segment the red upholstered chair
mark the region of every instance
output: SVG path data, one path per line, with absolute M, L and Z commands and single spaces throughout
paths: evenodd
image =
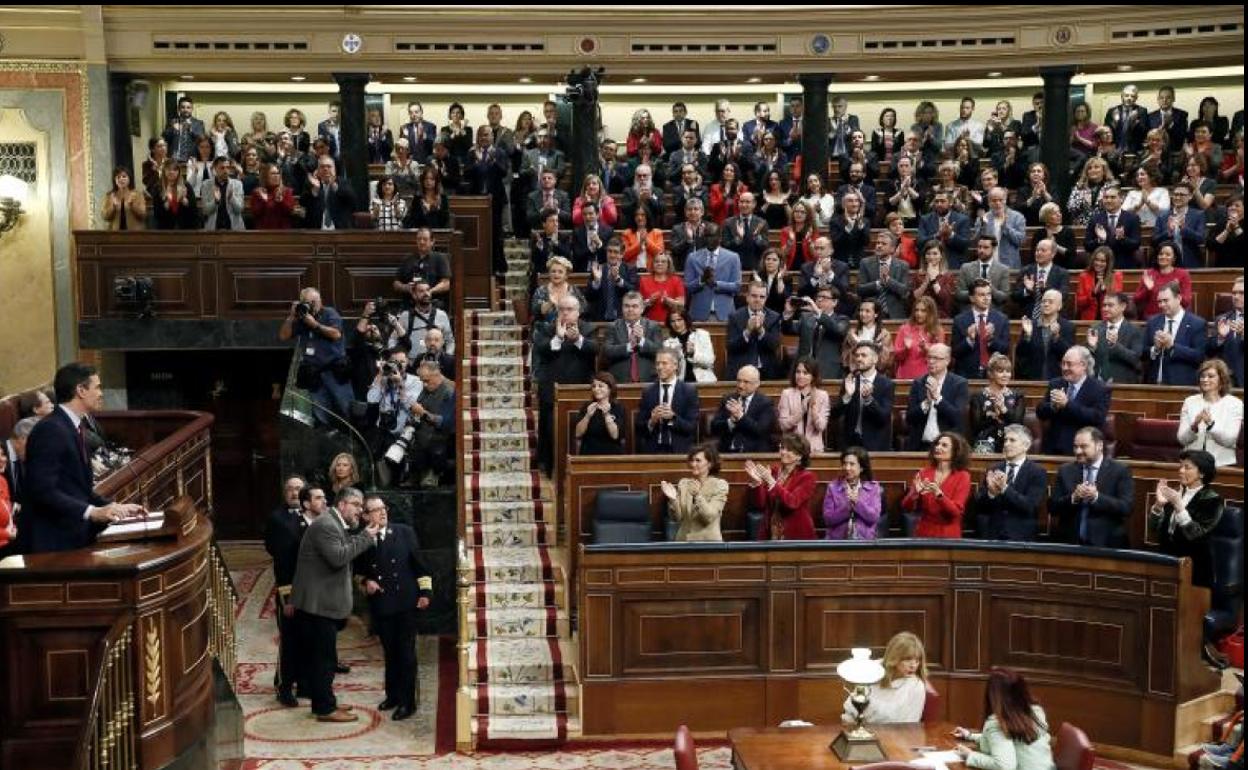
M 941 695 L 930 682 L 925 680 L 925 686 L 926 694 L 924 707 L 922 713 L 922 722 L 927 723 L 939 721 L 942 715 L 941 700 Z
M 1054 747 L 1054 760 L 1057 770 L 1093 770 L 1096 755 L 1087 735 L 1079 728 L 1069 723 L 1063 722 L 1058 730 Z
M 681 725 L 677 731 L 674 743 L 675 770 L 698 770 L 698 761 L 695 746 L 687 725 Z
M 1177 438 L 1179 424 L 1177 420 L 1149 418 L 1138 418 L 1135 422 L 1133 441 L 1131 452 L 1131 459 L 1164 462 L 1172 462 L 1176 459 L 1181 448 Z

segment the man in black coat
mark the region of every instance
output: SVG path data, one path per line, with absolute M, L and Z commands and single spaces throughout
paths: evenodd
M 950 371 L 951 349 L 946 344 L 935 344 L 928 348 L 927 357 L 929 372 L 915 379 L 910 390 L 905 418 L 908 428 L 906 447 L 907 451 L 926 451 L 940 433 L 950 431 L 965 435 L 969 389 L 968 380 Z
M 726 220 L 722 229 L 722 244 L 725 248 L 738 254 L 741 262 L 741 269 L 743 273 L 756 270 L 761 262 L 761 256 L 769 247 L 768 226 L 765 220 L 755 215 L 755 195 L 750 192 L 743 192 L 739 198 L 739 214 Z
M 385 663 L 385 698 L 377 707 L 383 711 L 393 708 L 392 720 L 400 721 L 415 713 L 417 702 L 416 678 L 417 672 L 415 612 L 429 608 L 433 581 L 418 554 L 420 548 L 415 531 L 408 525 L 389 522 L 386 504 L 378 495 L 367 495 L 364 500 L 365 520 L 378 528 L 374 545 L 354 560 L 355 572 L 361 579 L 368 598 L 372 623 L 382 645 Z
M 1134 500 L 1132 476 L 1129 467 L 1104 455 L 1104 437 L 1099 429 L 1089 427 L 1079 430 L 1074 439 L 1075 461 L 1061 466 L 1047 509 L 1050 515 L 1058 517 L 1061 540 L 1069 543 L 1101 547 L 1122 548 L 1128 545 L 1126 523 L 1132 512 Z
M 776 424 L 776 408 L 770 398 L 758 391 L 761 380 L 759 372 L 754 366 L 747 365 L 741 367 L 736 374 L 737 386 L 736 392 L 724 395 L 711 425 L 711 434 L 717 438 L 720 453 L 767 452 L 774 450 L 773 431 Z
M 658 380 L 644 389 L 634 419 L 637 454 L 684 454 L 692 447 L 700 417 L 700 401 L 696 387 L 677 378 L 679 363 L 676 352 L 669 348 L 662 348 L 655 355 L 655 370 Z
M 853 372 L 845 378 L 840 396 L 832 399 L 831 416 L 840 419 L 840 448 L 860 446 L 870 451 L 892 451 L 892 406 L 894 394 L 894 382 L 876 370 L 879 354 L 874 344 L 864 340 L 855 346 L 852 359 Z
M 743 366 L 754 365 L 768 380 L 782 376 L 779 358 L 781 339 L 780 325 L 781 315 L 765 307 L 767 287 L 758 281 L 749 285 L 747 296 L 747 306 L 732 313 L 729 317 L 726 330 L 726 347 L 727 359 L 724 371 L 724 380 L 736 379 L 737 371 Z
M 815 360 L 819 368 L 820 377 L 825 381 L 838 380 L 843 377 L 842 345 L 849 328 L 849 319 L 838 312 L 839 293 L 836 287 L 829 285 L 818 288 L 814 298 L 804 297 L 794 299 L 782 316 L 782 329 L 798 336 L 797 360 L 808 356 Z
M 588 272 L 592 263 L 605 263 L 607 259 L 607 244 L 611 241 L 614 231 L 608 226 L 600 222 L 598 207 L 591 202 L 586 202 L 582 207 L 583 225 L 575 228 L 572 235 L 572 256 L 573 272 L 583 273 Z
M 1235 279 L 1232 289 L 1232 310 L 1220 315 L 1214 321 L 1214 332 L 1209 337 L 1206 356 L 1220 358 L 1228 365 L 1232 374 L 1233 386 L 1244 387 L 1244 279 L 1241 274 Z
M 1047 473 L 1041 465 L 1026 458 L 1032 439 L 1031 432 L 1022 424 L 1012 424 L 1005 427 L 1003 446 L 1004 461 L 989 468 L 975 498 L 978 537 L 988 540 L 1035 541 L 1037 530 L 1037 513 L 1047 487 Z
M 108 524 L 122 519 L 143 515 L 142 505 L 113 503 L 95 493 L 93 475 L 84 434 L 88 416 L 103 407 L 103 389 L 94 367 L 75 361 L 60 368 L 54 377 L 54 389 L 58 407 L 35 426 L 27 442 L 26 497 L 27 507 L 22 516 L 24 526 L 30 527 L 30 553 L 72 550 L 89 546 Z
M 272 559 L 276 597 L 275 617 L 279 634 L 279 659 L 274 678 L 278 701 L 284 706 L 295 707 L 299 704 L 293 690 L 299 679 L 298 633 L 293 628 L 294 607 L 289 601 L 298 555 L 299 545 L 311 519 L 323 512 L 326 505 L 324 492 L 318 487 L 307 487 L 302 476 L 292 475 L 286 479 L 283 488 L 283 504 L 276 507 L 267 521 L 264 534 L 264 548 Z
M 352 228 L 355 209 L 355 197 L 349 185 L 339 182 L 333 158 L 329 156 L 322 156 L 318 162 L 315 176 L 306 189 L 301 202 L 307 213 L 305 218 L 306 228 L 316 230 L 346 230 Z
M 598 352 L 598 345 L 592 337 L 593 330 L 590 324 L 580 318 L 579 299 L 569 294 L 558 302 L 558 317 L 553 322 L 536 324 L 531 338 L 534 354 L 540 364 L 541 375 L 538 382 L 539 400 L 539 460 L 545 468 L 553 467 L 553 443 L 552 439 L 555 384 L 589 384 L 594 371 Z
M 1072 454 L 1076 432 L 1088 426 L 1103 430 L 1109 412 L 1111 396 L 1110 388 L 1092 375 L 1093 360 L 1091 352 L 1084 346 L 1076 345 L 1070 347 L 1061 359 L 1062 377 L 1051 380 L 1043 400 L 1036 410 L 1037 417 L 1044 422 L 1043 441 L 1043 453 L 1053 455 L 1067 455 Z
M 1136 268 L 1140 266 L 1137 255 L 1141 242 L 1141 222 L 1134 212 L 1122 210 L 1123 194 L 1118 186 L 1108 185 L 1101 191 L 1101 206 L 1095 210 L 1085 229 L 1085 253 L 1090 254 L 1101 246 L 1108 246 L 1114 253 L 1114 268 L 1119 269 Z

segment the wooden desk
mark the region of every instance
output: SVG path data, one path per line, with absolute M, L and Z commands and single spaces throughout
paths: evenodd
M 732 749 L 733 770 L 790 770 L 797 767 L 806 770 L 843 770 L 851 765 L 842 762 L 830 748 L 831 742 L 846 728 L 837 725 L 791 728 L 734 728 L 727 733 Z M 907 762 L 921 757 L 916 747 L 931 747 L 937 750 L 950 750 L 958 743 L 950 735 L 954 726 L 943 721 L 924 724 L 867 725 L 879 740 L 888 761 Z

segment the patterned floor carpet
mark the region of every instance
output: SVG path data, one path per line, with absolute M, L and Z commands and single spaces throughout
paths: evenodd
M 273 675 L 276 659 L 273 584 L 269 558 L 257 543 L 226 543 L 222 549 L 241 599 L 235 611 L 238 646 L 238 694 L 244 710 L 245 760 L 229 770 L 409 770 L 666 770 L 674 766 L 671 749 L 660 744 L 584 744 L 550 752 L 483 752 L 472 755 L 454 754 L 454 646 L 447 640 L 421 636 L 418 641 L 420 708 L 414 718 L 396 723 L 375 708 L 383 696 L 383 666 L 380 646 L 375 638 L 369 638 L 361 621 L 354 617 L 339 637 L 340 660 L 352 666 L 351 674 L 337 678 L 334 686 L 340 701 L 354 705 L 362 721 L 340 725 L 314 722 L 304 701 L 300 709 L 282 708 L 274 699 Z M 721 745 L 699 751 L 701 767 L 707 770 L 727 770 L 731 766 L 729 750 Z

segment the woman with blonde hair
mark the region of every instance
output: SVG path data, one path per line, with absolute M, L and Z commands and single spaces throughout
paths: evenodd
M 1102 158 L 1094 156 L 1088 159 L 1068 198 L 1067 208 L 1072 224 L 1086 226 L 1090 221 L 1096 209 L 1101 206 L 1101 193 L 1105 186 L 1116 181 L 1107 162 Z
M 238 159 L 240 145 L 237 132 L 234 126 L 232 119 L 228 113 L 223 111 L 218 111 L 213 117 L 212 124 L 208 131 L 208 137 L 213 141 L 214 157 L 226 156 L 234 160 Z
M 614 199 L 607 194 L 600 177 L 594 174 L 587 174 L 583 181 L 581 193 L 574 201 L 572 213 L 573 225 L 578 228 L 584 224 L 582 208 L 586 203 L 592 203 L 596 205 L 599 213 L 599 221 L 609 227 L 615 228 L 618 216 Z
M 194 230 L 199 228 L 199 211 L 195 194 L 185 179 L 183 167 L 171 158 L 162 165 L 158 184 L 149 190 L 152 204 L 155 225 L 157 230 Z
M 242 138 L 258 149 L 264 162 L 271 162 L 276 156 L 276 135 L 268 129 L 266 113 L 260 111 L 254 111 L 250 117 L 250 131 Z
M 884 680 L 872 686 L 868 707 L 863 715 L 863 721 L 870 723 L 916 723 L 921 721 L 926 699 L 928 673 L 923 643 L 914 633 L 902 631 L 893 636 L 887 644 L 881 662 L 885 672 Z M 843 721 L 854 722 L 856 712 L 849 698 L 846 698 L 843 709 Z
M 343 452 L 334 456 L 329 466 L 328 477 L 331 490 L 335 494 L 344 488 L 357 486 L 360 480 L 358 466 L 355 459 L 350 453 Z

